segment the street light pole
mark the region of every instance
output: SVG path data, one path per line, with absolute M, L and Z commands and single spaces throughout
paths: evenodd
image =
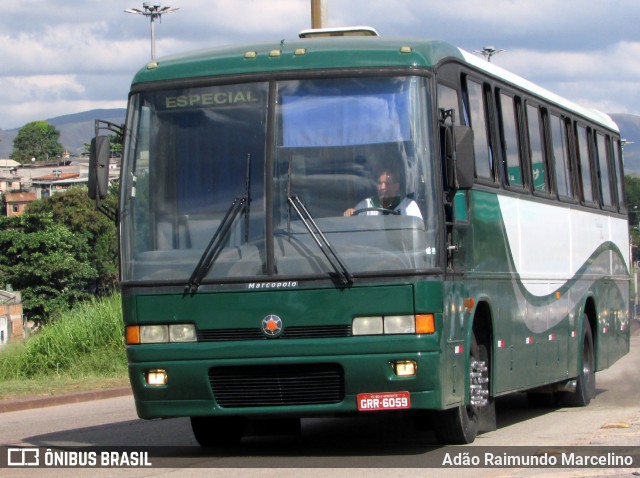
M 488 62 L 491 62 L 491 57 L 499 53 L 506 51 L 507 50 L 501 49 L 497 49 L 493 46 L 485 46 L 480 50 L 473 50 L 473 53 L 480 54 L 481 54 L 486 58 Z
M 173 8 L 169 6 L 164 6 L 160 3 L 154 2 L 143 2 L 143 10 L 135 8 L 125 9 L 125 13 L 140 14 L 150 18 L 151 51 L 151 60 L 154 61 L 156 57 L 155 52 L 155 19 L 159 17 L 160 21 L 163 14 L 170 13 L 177 11 L 180 8 Z

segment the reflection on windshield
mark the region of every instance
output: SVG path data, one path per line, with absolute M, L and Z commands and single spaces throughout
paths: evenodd
M 420 78 L 363 78 L 359 79 L 304 80 L 281 83 L 278 90 L 279 142 L 275 164 L 275 269 L 278 274 L 289 275 L 320 274 L 329 267 L 307 231 L 292 214 L 285 201 L 293 195 L 299 197 L 333 248 L 353 273 L 424 269 L 436 266 L 436 227 L 432 149 L 426 133 L 429 125 L 426 84 Z
M 289 81 L 277 83 L 251 83 L 134 94 L 130 104 L 123 181 L 122 221 L 123 279 L 175 281 L 185 284 L 195 275 L 202 281 L 245 278 L 255 280 L 272 277 L 339 276 L 433 268 L 438 264 L 432 147 L 428 136 L 430 111 L 426 81 L 416 77 Z M 299 210 L 306 210 L 330 245 L 328 258 L 289 200 L 297 197 Z M 276 87 L 275 142 L 273 150 L 266 150 L 269 87 Z M 225 238 L 220 238 L 220 228 L 234 198 L 246 197 L 246 209 L 225 226 Z M 212 252 L 206 249 L 215 236 L 218 243 Z

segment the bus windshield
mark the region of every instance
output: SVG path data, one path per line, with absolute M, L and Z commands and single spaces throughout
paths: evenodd
M 225 280 L 331 276 L 336 270 L 331 258 L 336 256 L 350 274 L 407 273 L 440 267 L 438 222 L 431 117 L 427 79 L 415 76 L 290 80 L 195 87 L 135 93 L 131 95 L 122 179 L 122 272 L 124 281 L 188 281 L 197 265 L 203 283 Z

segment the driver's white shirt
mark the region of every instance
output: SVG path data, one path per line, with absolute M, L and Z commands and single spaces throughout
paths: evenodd
M 392 210 L 401 215 L 415 216 L 422 219 L 422 214 L 416 202 L 406 196 L 397 206 L 392 209 Z M 355 207 L 355 211 L 368 208 L 381 207 L 373 203 L 373 198 L 366 198 L 358 203 Z M 382 215 L 384 212 L 374 210 L 364 212 L 360 215 Z

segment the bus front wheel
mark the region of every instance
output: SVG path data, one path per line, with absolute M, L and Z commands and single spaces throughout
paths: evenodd
M 489 396 L 489 361 L 487 349 L 484 344 L 478 344 L 473 335 L 469 366 L 470 374 L 469 381 L 470 387 L 469 394 L 471 403 L 439 412 L 435 431 L 438 441 L 443 444 L 468 444 L 474 441 L 480 428 L 481 415 L 493 405 Z

